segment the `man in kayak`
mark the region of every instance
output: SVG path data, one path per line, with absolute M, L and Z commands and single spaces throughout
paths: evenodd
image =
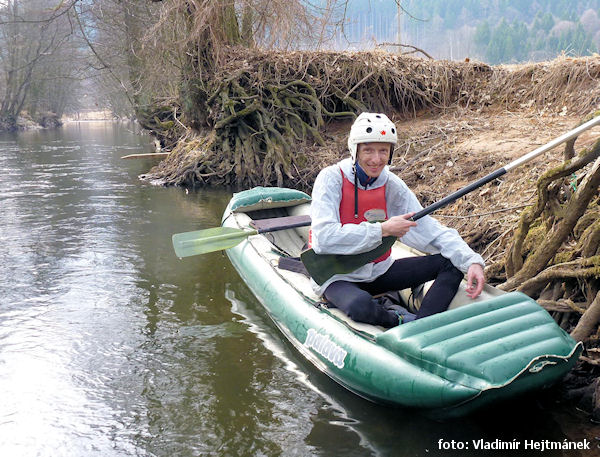
M 376 248 L 385 236 L 397 236 L 405 244 L 432 255 L 393 260 L 390 256 L 391 250 L 376 260 L 361 267 L 349 274 L 337 274 L 319 286 L 315 284 L 315 290 L 354 320 L 389 328 L 399 324 L 445 311 L 454 296 L 465 273 L 467 274 L 467 295 L 475 299 L 482 291 L 485 281 L 483 270 L 485 260 L 468 246 L 455 230 L 444 226 L 430 216 L 426 216 L 414 222 L 409 219 L 422 208 L 415 195 L 399 177 L 389 171 L 393 150 L 397 140 L 396 128 L 385 114 L 362 113 L 352 125 L 348 140 L 350 157 L 322 170 L 317 177 L 313 188 L 311 210 L 311 246 L 317 254 L 359 254 Z M 417 286 L 431 280 L 435 280 L 423 300 L 416 316 L 400 306 L 388 305 L 373 295 Z

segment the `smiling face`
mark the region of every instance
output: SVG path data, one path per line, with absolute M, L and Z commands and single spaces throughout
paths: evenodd
M 370 178 L 377 178 L 381 173 L 389 161 L 392 144 L 385 142 L 373 142 L 369 143 L 362 143 L 358 145 L 357 158 L 358 163 L 360 166 Z

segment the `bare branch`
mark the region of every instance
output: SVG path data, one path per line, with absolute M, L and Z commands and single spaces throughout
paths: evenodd
M 16 19 L 11 20 L 7 21 L 0 21 L 0 26 L 10 24 L 31 24 L 50 23 L 63 16 L 69 12 L 80 0 L 73 0 L 65 8 L 61 8 L 64 3 L 64 0 L 60 0 L 62 1 L 52 11 L 54 12 L 60 9 L 61 11 L 48 17 L 41 19 L 26 19 L 18 16 L 18 20 Z
M 413 49 L 413 51 L 405 53 L 401 53 L 404 55 L 412 54 L 418 52 L 422 53 L 423 54 L 428 58 L 432 60 L 434 60 L 434 58 L 426 52 L 423 50 L 412 45 L 401 44 L 397 43 L 388 42 L 385 42 L 378 44 L 377 47 L 389 46 L 393 46 Z

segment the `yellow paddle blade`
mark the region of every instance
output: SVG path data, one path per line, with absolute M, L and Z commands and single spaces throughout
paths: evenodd
M 172 237 L 173 246 L 176 254 L 180 258 L 228 249 L 235 246 L 248 237 L 259 233 L 255 230 L 246 230 L 229 227 L 219 227 L 189 232 L 174 234 Z

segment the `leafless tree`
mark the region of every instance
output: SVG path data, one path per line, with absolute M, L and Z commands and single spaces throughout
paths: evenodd
M 40 100 L 45 97 L 46 109 L 57 108 L 62 104 L 58 99 L 65 97 L 59 93 L 65 91 L 48 91 L 51 85 L 55 90 L 57 81 L 62 78 L 72 79 L 73 73 L 66 74 L 67 66 L 58 66 L 61 61 L 64 65 L 66 54 L 62 51 L 75 35 L 69 13 L 74 4 L 63 2 L 57 5 L 46 0 L 5 0 L 0 7 L 0 89 L 2 96 L 0 107 L 0 122 L 11 126 L 30 101 L 33 112 L 38 108 Z M 48 95 L 56 95 L 58 100 L 51 101 Z M 69 55 L 69 60 L 73 60 L 73 56 Z
M 154 53 L 143 54 L 141 48 L 142 39 L 155 22 L 158 15 L 155 10 L 159 8 L 149 1 L 119 0 L 100 0 L 92 3 L 78 5 L 75 9 L 75 19 L 81 35 L 89 51 L 89 66 L 97 76 L 95 80 L 98 91 L 102 94 L 102 98 L 113 111 L 131 114 L 138 105 L 145 104 L 145 95 L 153 89 L 143 87 L 145 69 L 154 66 L 162 67 L 165 63 Z

